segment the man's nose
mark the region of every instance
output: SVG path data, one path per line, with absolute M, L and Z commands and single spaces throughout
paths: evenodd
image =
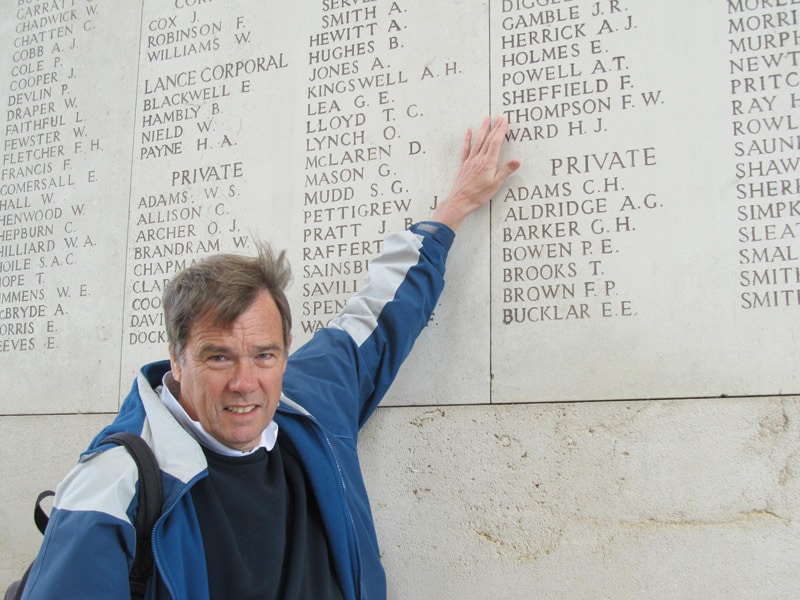
M 251 360 L 245 359 L 237 362 L 233 376 L 229 384 L 230 389 L 241 394 L 247 394 L 258 388 L 258 377 L 257 368 Z

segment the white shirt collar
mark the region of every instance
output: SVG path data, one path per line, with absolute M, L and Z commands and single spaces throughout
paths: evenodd
M 273 449 L 277 441 L 278 429 L 277 423 L 273 420 L 262 433 L 259 445 L 248 451 L 241 451 L 228 447 L 209 434 L 200 423 L 192 419 L 179 403 L 169 388 L 169 384 L 177 385 L 170 370 L 162 379 L 162 385 L 158 391 L 161 401 L 187 433 L 191 435 L 203 446 L 219 454 L 236 457 L 248 455 L 262 447 L 269 451 Z

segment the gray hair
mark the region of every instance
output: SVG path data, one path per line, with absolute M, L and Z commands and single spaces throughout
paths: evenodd
M 233 254 L 219 254 L 205 258 L 175 275 L 165 288 L 163 295 L 163 305 L 167 337 L 171 350 L 178 359 L 182 360 L 192 325 L 208 316 L 212 316 L 215 326 L 228 327 L 251 306 L 259 292 L 266 290 L 276 303 L 281 319 L 284 347 L 288 353 L 292 322 L 290 309 L 285 290 L 291 279 L 291 271 L 283 250 L 277 256 L 268 244 L 256 241 L 258 255 L 253 257 Z

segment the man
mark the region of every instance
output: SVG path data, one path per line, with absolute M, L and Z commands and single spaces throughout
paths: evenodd
M 163 513 L 152 534 L 156 573 L 148 587 L 148 597 L 180 600 L 265 598 L 284 599 L 385 599 L 386 586 L 373 522 L 356 452 L 357 433 L 381 400 L 434 308 L 442 288 L 446 256 L 459 226 L 468 215 L 485 204 L 520 162 L 498 163 L 508 123 L 486 119 L 474 139 L 470 130 L 465 137 L 460 168 L 450 194 L 433 212 L 432 219 L 386 239 L 384 253 L 370 264 L 368 281 L 336 318 L 289 358 L 291 318 L 284 290 L 289 274 L 283 258 L 262 247 L 256 259 L 226 255 L 212 257 L 178 274 L 165 290 L 164 305 L 170 360 L 144 366 L 113 423 L 98 435 L 80 462 L 59 485 L 50 522 L 27 584 L 25 598 L 128 598 L 128 570 L 135 552 L 136 468 L 123 447 L 97 447 L 98 441 L 113 431 L 134 431 L 152 446 L 161 468 L 164 491 Z

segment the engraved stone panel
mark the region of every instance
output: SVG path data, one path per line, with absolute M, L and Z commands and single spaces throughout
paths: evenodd
M 0 172 L 0 379 L 7 392 L 0 401 L 3 414 L 28 413 L 113 411 L 117 408 L 126 235 L 130 187 L 131 141 L 136 87 L 138 31 L 128 25 L 139 21 L 140 7 L 99 2 L 80 3 L 62 0 L 49 2 L 4 2 L 0 84 L 3 94 L 2 154 Z
M 493 402 L 767 394 L 796 392 L 800 295 L 800 221 L 798 47 L 797 9 L 787 4 L 735 1 L 698 3 L 536 2 L 502 1 L 502 16 L 493 22 L 493 105 L 511 120 L 511 151 L 527 158 L 525 170 L 493 204 L 492 282 Z

